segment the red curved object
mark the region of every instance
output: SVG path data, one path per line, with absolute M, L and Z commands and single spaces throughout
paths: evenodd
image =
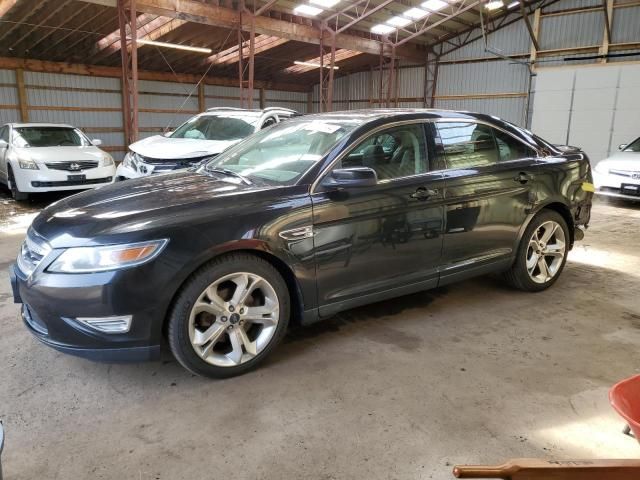
M 640 374 L 621 381 L 612 387 L 609 393 L 610 402 L 613 407 L 627 422 L 636 439 L 640 440 Z

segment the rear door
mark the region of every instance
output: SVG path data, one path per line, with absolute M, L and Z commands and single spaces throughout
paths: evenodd
M 501 263 L 508 267 L 517 247 L 518 233 L 535 201 L 536 189 L 535 174 L 538 154 L 531 148 L 508 133 L 485 123 L 470 121 L 438 121 L 434 125 L 440 158 L 444 161 L 445 197 L 445 227 L 441 273 L 441 283 L 493 270 Z
M 442 200 L 443 182 L 441 172 L 431 172 L 432 150 L 427 148 L 423 122 L 415 122 L 376 131 L 352 148 L 333 168 L 342 168 L 366 166 L 375 170 L 378 176 L 378 184 L 370 187 L 318 190 L 312 194 L 314 222 L 314 239 L 319 306 L 321 315 L 328 316 L 342 309 L 436 286 L 442 246 L 443 206 Z

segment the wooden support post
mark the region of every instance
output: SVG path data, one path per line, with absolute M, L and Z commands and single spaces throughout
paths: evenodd
M 614 0 L 603 0 L 604 21 L 605 25 L 603 35 L 602 45 L 599 52 L 602 55 L 607 55 L 609 52 L 609 47 L 612 42 L 611 33 L 613 25 L 613 16 Z M 607 58 L 602 58 L 599 63 L 607 63 Z
M 127 16 L 125 0 L 118 0 L 117 5 L 117 11 L 119 26 L 120 37 L 123 48 L 120 49 L 121 54 L 123 115 L 123 128 L 126 136 L 125 141 L 128 145 L 135 142 L 138 138 L 138 79 L 137 56 L 137 21 L 136 0 L 129 0 L 129 11 Z M 131 49 L 126 48 L 128 34 L 130 37 Z
M 28 102 L 24 80 L 24 73 L 23 69 L 16 69 L 15 73 L 19 105 L 21 117 L 21 122 L 29 122 L 29 113 Z
M 204 112 L 206 109 L 205 87 L 205 86 L 206 85 L 202 82 L 198 84 L 198 108 L 200 112 Z
M 537 8 L 534 13 L 534 19 L 532 29 L 532 43 L 530 52 L 530 56 L 531 70 L 535 69 L 535 63 L 537 59 L 538 49 L 536 46 L 540 37 L 540 29 L 541 9 Z M 535 38 L 536 42 L 534 44 L 533 39 Z

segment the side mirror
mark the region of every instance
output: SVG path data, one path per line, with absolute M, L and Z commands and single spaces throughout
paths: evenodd
M 333 187 L 347 187 L 351 188 L 358 187 L 367 187 L 376 185 L 378 182 L 376 171 L 368 167 L 351 167 L 353 168 L 338 169 L 334 170 L 324 179 L 323 184 L 324 186 Z
M 162 135 L 162 136 L 167 138 L 170 137 L 173 132 L 173 130 L 169 130 L 165 132 Z
M 622 151 L 623 150 L 627 147 L 627 144 L 621 144 L 618 146 L 618 150 Z
M 3 150 L 8 148 L 8 143 L 4 140 L 0 139 L 0 150 Z
M 101 146 L 102 144 L 102 140 L 100 139 L 92 139 L 91 143 L 95 146 Z

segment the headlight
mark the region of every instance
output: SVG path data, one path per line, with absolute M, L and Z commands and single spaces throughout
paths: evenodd
M 123 160 L 123 163 L 125 167 L 131 168 L 135 170 L 137 170 L 137 165 L 136 158 L 137 154 L 135 152 L 129 151 L 125 156 Z
M 114 161 L 112 157 L 107 153 L 103 153 L 102 160 L 101 158 L 100 165 L 102 167 L 110 166 L 114 165 Z
M 28 169 L 35 170 L 39 169 L 38 165 L 32 160 L 28 158 L 23 158 L 19 157 L 18 160 L 19 167 L 22 169 Z
M 115 270 L 139 265 L 154 259 L 162 250 L 169 240 L 164 239 L 152 241 L 137 243 L 91 247 L 76 247 L 67 249 L 48 267 L 48 271 L 59 273 L 82 273 Z

